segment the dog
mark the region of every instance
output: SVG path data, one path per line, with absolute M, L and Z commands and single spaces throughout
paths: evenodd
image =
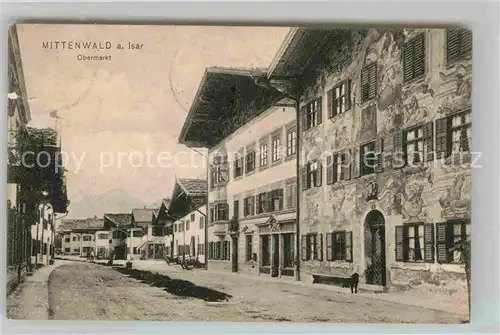
M 341 287 L 350 287 L 351 291 L 351 293 L 358 293 L 359 275 L 358 273 L 353 273 L 350 278 L 346 280 L 343 286 Z

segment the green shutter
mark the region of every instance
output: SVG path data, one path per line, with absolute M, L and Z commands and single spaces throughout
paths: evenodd
M 321 96 L 317 98 L 317 123 L 318 125 L 322 123 L 322 116 L 323 112 L 322 107 L 322 98 Z
M 326 236 L 326 259 L 327 261 L 331 261 L 332 259 L 332 252 L 333 244 L 332 246 L 333 238 L 333 234 L 331 233 L 327 233 Z
M 316 259 L 320 261 L 323 261 L 323 234 L 319 233 L 316 238 L 317 238 L 316 244 L 317 248 L 316 253 Z
M 434 225 L 433 223 L 429 223 L 424 225 L 424 261 L 426 262 L 433 263 L 434 261 Z
M 448 147 L 448 117 L 443 117 L 443 118 L 436 120 L 436 155 L 437 159 L 441 159 L 447 157 L 449 152 Z
M 327 93 L 327 112 L 328 118 L 332 118 L 334 116 L 333 107 L 333 90 L 329 90 Z
M 333 184 L 334 182 L 334 167 L 333 158 L 336 157 L 331 155 L 327 157 L 326 162 L 326 172 L 326 184 L 329 185 Z
M 397 262 L 401 262 L 404 261 L 404 226 L 396 226 L 395 229 L 395 241 L 396 245 L 395 252 L 395 258 Z
M 433 161 L 434 159 L 434 141 L 433 122 L 431 121 L 425 124 L 423 128 L 423 130 L 425 157 L 422 158 L 427 161 Z
M 452 227 L 452 225 L 448 225 L 446 222 L 436 223 L 436 240 L 437 262 L 440 263 L 447 263 L 451 261 L 452 253 L 448 252 L 448 226 Z
M 353 246 L 352 235 L 352 231 L 347 231 L 349 232 L 345 232 L 345 261 L 349 262 L 353 262 Z
M 306 261 L 309 260 L 308 245 L 309 241 L 308 240 L 308 236 L 306 235 L 302 235 L 301 240 L 301 257 L 302 261 Z

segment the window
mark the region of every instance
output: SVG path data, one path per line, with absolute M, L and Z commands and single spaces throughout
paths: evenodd
M 268 144 L 266 143 L 262 143 L 260 146 L 260 153 L 259 151 L 260 157 L 260 167 L 263 167 L 267 165 L 268 161 Z
M 304 188 L 307 189 L 321 186 L 321 175 L 322 177 L 321 168 L 321 162 L 317 160 L 308 163 L 304 172 L 306 174 L 302 177 L 306 180 L 303 180 Z
M 178 224 L 173 223 L 175 224 L 173 225 L 174 227 L 174 232 L 178 232 Z
M 271 262 L 270 255 L 271 255 L 270 250 L 270 235 L 261 235 L 261 244 L 262 258 L 261 262 L 262 266 L 269 266 Z
M 179 230 L 180 232 L 184 232 L 185 231 L 184 227 L 185 229 L 185 223 L 183 222 L 181 222 L 179 226 Z
M 198 255 L 204 255 L 205 253 L 205 245 L 203 244 L 198 244 Z
M 360 165 L 361 175 L 367 175 L 375 172 L 375 168 L 377 163 L 377 155 L 375 151 L 376 142 L 374 141 L 361 146 L 360 153 Z
M 277 136 L 273 138 L 272 143 L 272 162 L 275 162 L 279 160 L 280 158 L 280 152 L 281 138 L 278 136 Z
M 257 200 L 256 213 L 259 214 L 268 212 L 270 210 L 269 205 L 269 194 L 266 192 L 264 192 L 257 195 Z
M 192 213 L 190 216 L 191 223 L 192 222 L 196 221 L 195 220 L 195 213 Z
M 238 218 L 239 216 L 239 200 L 234 200 L 233 203 L 233 217 Z
M 164 227 L 160 226 L 154 226 L 152 230 L 152 236 L 165 236 L 165 232 Z
M 222 249 L 222 241 L 218 241 L 217 243 L 216 241 L 215 254 L 215 259 L 220 260 L 222 255 L 221 253 Z
M 335 87 L 327 93 L 327 99 L 328 117 L 331 118 L 337 115 L 341 114 L 350 109 L 350 80 L 346 80 Z
M 422 162 L 423 152 L 423 145 L 424 147 L 423 138 L 423 126 L 418 126 L 420 127 L 413 128 L 404 132 L 404 148 L 405 160 L 407 164 L 412 164 Z
M 350 179 L 350 170 L 349 157 L 347 152 L 343 152 L 341 153 L 337 153 L 331 156 L 327 157 L 327 184 L 332 184 L 341 181 Z
M 322 102 L 322 98 L 320 97 L 316 99 L 307 103 L 303 108 L 302 116 L 303 118 L 303 129 L 306 130 L 314 127 L 322 123 L 322 112 L 321 108 Z
M 287 185 L 286 190 L 286 208 L 295 208 L 296 206 L 296 184 L 294 183 L 292 184 Z
M 247 153 L 245 163 L 246 164 L 245 169 L 245 173 L 249 173 L 255 170 L 255 151 L 251 151 Z
M 287 234 L 283 234 L 283 267 L 286 268 L 290 268 L 294 266 L 295 265 L 294 254 L 294 234 L 290 233 L 285 233 Z
M 283 210 L 283 189 L 277 189 L 270 192 L 270 211 L 278 211 Z
M 287 156 L 291 156 L 296 154 L 297 145 L 296 140 L 297 142 L 297 135 L 295 127 L 294 129 L 287 130 Z
M 202 216 L 199 218 L 199 229 L 204 229 L 205 218 Z
M 365 67 L 362 71 L 361 76 L 361 98 L 362 102 L 365 102 L 375 98 L 377 91 L 377 63 L 371 63 Z
M 230 241 L 223 241 L 222 244 L 222 249 L 221 260 L 230 260 L 230 254 L 231 250 L 230 245 Z
M 431 223 L 427 224 L 421 223 L 408 223 L 401 226 L 396 226 L 396 261 L 411 262 L 434 262 L 434 225 Z
M 190 220 L 188 220 L 190 219 L 186 220 L 185 225 L 185 230 L 188 231 L 190 230 Z
M 139 230 L 133 230 L 132 232 L 132 236 L 135 237 L 141 237 L 143 236 L 143 232 Z
M 425 72 L 425 34 L 422 33 L 410 40 L 405 43 L 404 46 L 403 66 L 404 72 L 404 82 L 408 82 L 423 76 Z
M 302 260 L 306 261 L 307 260 L 322 260 L 322 234 L 310 233 L 312 234 L 303 235 L 301 243 L 302 253 Z
M 227 156 L 219 156 L 214 158 L 214 162 L 211 169 L 211 186 L 212 188 L 219 185 L 219 184 L 223 184 L 227 182 L 228 180 L 228 165 Z
M 472 33 L 470 30 L 462 29 L 448 29 L 446 35 L 446 52 L 447 62 L 450 63 L 455 61 L 464 59 L 467 56 L 471 54 L 472 48 Z
M 437 233 L 436 234 L 436 241 L 437 259 L 438 263 L 462 263 L 464 262 L 462 254 L 459 250 L 453 250 L 453 248 L 458 242 L 470 240 L 471 234 L 471 228 L 470 221 L 466 220 L 455 220 L 457 221 L 452 221 L 436 224 Z
M 224 221 L 228 220 L 228 214 L 229 216 L 228 209 L 228 204 L 223 203 L 219 203 L 212 206 L 211 211 L 211 222 Z
M 133 247 L 133 254 L 138 254 L 139 252 L 138 253 L 138 248 L 137 247 Z
M 244 216 L 250 216 L 255 215 L 255 197 L 253 196 L 251 196 L 244 199 Z
M 248 261 L 252 261 L 252 250 L 253 252 L 252 240 L 253 236 L 251 235 L 245 235 L 245 259 L 248 263 Z
M 326 240 L 327 260 L 330 261 L 342 261 L 351 262 L 353 261 L 352 252 L 352 232 L 340 231 L 327 234 Z
M 234 169 L 234 179 L 243 175 L 243 157 L 239 157 L 238 155 L 235 156 Z
M 92 236 L 83 236 L 83 241 L 92 241 Z
M 438 158 L 447 157 L 453 154 L 470 152 L 471 148 L 471 143 L 472 117 L 471 110 L 467 110 L 447 117 L 436 120 L 436 151 Z
M 80 240 L 79 237 L 73 237 L 72 240 L 75 241 L 79 241 Z
M 98 239 L 100 240 L 104 240 L 108 239 L 108 234 L 106 233 L 99 233 L 98 235 Z
M 70 238 L 65 238 L 65 242 L 69 243 L 71 240 Z
M 70 248 L 65 248 L 64 251 L 65 253 L 69 253 L 70 252 Z
M 74 248 L 74 252 L 76 253 L 77 251 L 79 253 L 80 252 L 80 248 Z

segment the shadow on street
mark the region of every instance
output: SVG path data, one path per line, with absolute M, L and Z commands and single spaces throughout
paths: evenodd
M 167 276 L 152 272 L 133 269 L 131 270 L 120 267 L 114 267 L 116 271 L 129 276 L 142 282 L 155 287 L 164 288 L 169 293 L 179 296 L 196 298 L 211 302 L 229 301 L 227 300 L 233 296 L 222 292 L 205 287 L 199 286 L 189 281 L 177 279 L 173 279 Z

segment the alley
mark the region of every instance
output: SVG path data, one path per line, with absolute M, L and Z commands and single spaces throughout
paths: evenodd
M 257 279 L 253 280 L 241 280 L 231 275 L 214 274 L 200 276 L 200 270 L 182 271 L 172 267 L 166 267 L 161 276 L 142 271 L 135 270 L 131 273 L 123 269 L 116 269 L 101 265 L 75 262 L 59 267 L 52 272 L 49 279 L 49 318 L 59 320 L 122 320 L 175 321 L 252 321 L 339 322 L 350 322 L 445 323 L 456 323 L 461 321 L 461 316 L 349 294 L 296 285 L 285 282 L 271 282 Z

